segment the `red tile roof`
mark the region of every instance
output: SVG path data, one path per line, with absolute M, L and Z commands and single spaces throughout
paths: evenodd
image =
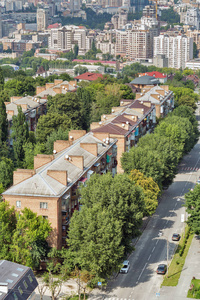
M 116 64 L 116 61 L 109 61 L 97 60 L 93 60 L 79 59 L 74 59 L 73 62 L 88 63 L 95 63 L 110 64 L 114 64 L 112 65 Z
M 50 29 L 57 28 L 61 27 L 61 24 L 59 23 L 54 23 L 56 24 L 52 24 L 47 27 L 47 29 Z
M 83 74 L 76 77 L 74 78 L 77 79 L 82 80 L 93 81 L 98 79 L 99 78 L 103 78 L 103 75 L 98 73 L 93 73 L 87 72 Z
M 142 76 L 146 75 L 150 76 L 154 76 L 156 78 L 160 78 L 160 79 L 168 77 L 166 75 L 157 71 L 154 71 L 152 72 L 141 73 L 138 75 Z

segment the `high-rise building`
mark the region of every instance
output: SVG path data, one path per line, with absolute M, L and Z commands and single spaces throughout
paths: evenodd
M 187 25 L 190 25 L 195 27 L 195 29 L 199 30 L 200 26 L 200 13 L 198 8 L 192 7 L 194 8 L 191 8 L 186 11 L 185 18 L 185 22 L 183 22 Z
M 47 28 L 48 24 L 48 11 L 45 9 L 37 9 L 37 31 L 43 31 Z
M 173 68 L 179 69 L 180 68 L 184 69 L 185 67 L 185 63 L 193 58 L 193 39 L 192 37 L 188 37 L 185 35 L 178 35 L 178 36 L 167 34 L 163 34 L 157 37 L 154 37 L 154 57 L 155 57 L 159 54 L 164 54 L 168 59 L 168 67 Z
M 130 5 L 135 7 L 135 11 L 142 11 L 145 6 L 149 4 L 149 0 L 130 0 Z
M 82 4 L 82 0 L 70 0 L 70 8 L 71 12 L 77 11 L 81 9 Z

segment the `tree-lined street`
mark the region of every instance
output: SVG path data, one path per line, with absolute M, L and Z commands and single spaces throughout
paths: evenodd
M 160 288 L 163 279 L 162 275 L 157 275 L 156 272 L 157 265 L 162 262 L 167 264 L 167 238 L 169 242 L 169 258 L 170 260 L 176 248 L 177 242 L 172 242 L 171 237 L 174 232 L 183 233 L 185 224 L 181 222 L 181 215 L 185 214 L 184 199 L 183 195 L 193 188 L 199 176 L 200 160 L 199 154 L 200 152 L 200 139 L 191 152 L 185 156 L 179 166 L 179 172 L 174 180 L 173 184 L 162 195 L 161 200 L 156 212 L 150 220 L 142 235 L 136 245 L 135 251 L 131 254 L 129 258 L 131 266 L 128 274 L 119 274 L 116 279 L 109 282 L 106 292 L 98 296 L 97 294 L 91 299 L 123 299 L 152 300 L 157 298 L 162 299 L 178 299 L 175 295 L 176 294 L 183 298 L 183 296 L 187 287 L 180 286 L 178 285 L 175 289 L 170 287 Z M 174 289 L 174 294 L 174 298 L 168 297 L 168 292 L 171 293 L 171 289 Z M 191 167 L 194 171 L 190 172 Z M 188 271 L 183 269 L 184 273 Z M 187 168 L 188 171 L 182 170 Z M 190 280 L 191 280 L 193 275 L 192 274 Z

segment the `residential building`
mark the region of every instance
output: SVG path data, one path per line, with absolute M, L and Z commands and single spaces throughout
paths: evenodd
M 117 30 L 116 33 L 116 39 L 115 54 L 116 56 L 119 55 L 123 57 L 125 57 L 126 56 L 128 40 L 127 37 L 127 31 L 123 31 Z
M 127 10 L 126 10 L 122 8 L 123 9 L 120 9 L 118 14 L 113 15 L 111 19 L 111 23 L 113 24 L 115 30 L 116 29 L 123 29 L 127 23 L 128 19 L 128 14 Z
M 157 71 L 153 71 L 151 72 L 139 73 L 139 75 L 138 73 L 139 77 L 144 76 L 146 75 L 151 76 L 159 80 L 159 82 L 163 84 L 167 82 L 167 76 L 164 74 Z
M 141 89 L 142 88 L 152 88 L 152 87 L 157 85 L 161 83 L 160 82 L 159 79 L 155 78 L 154 76 L 144 75 L 145 76 L 141 76 L 134 79 L 130 82 L 130 84 L 136 87 Z
M 95 64 L 91 65 L 78 64 L 74 66 L 73 70 L 74 70 L 78 67 L 80 66 L 83 67 L 87 68 L 88 72 L 91 73 L 97 73 L 104 74 L 105 68 L 104 66 L 98 65 L 93 65 Z
M 195 70 L 199 70 L 200 68 L 200 58 L 198 58 L 196 59 L 190 60 L 186 62 L 185 67 L 189 69 Z
M 30 40 L 24 40 L 12 39 L 8 39 L 3 38 L 1 41 L 3 45 L 3 50 L 7 50 L 9 49 L 13 51 L 13 52 L 22 53 L 25 51 L 28 51 L 32 49 L 36 49 L 40 47 L 42 43 L 40 42 L 34 42 Z
M 135 7 L 135 11 L 137 12 L 138 11 L 142 11 L 145 6 L 149 4 L 149 0 L 130 0 L 130 5 Z
M 153 65 L 157 66 L 155 67 L 164 68 L 168 68 L 168 58 L 163 54 L 158 54 L 154 57 L 153 58 Z
M 24 299 L 22 300 L 30 299 L 34 300 L 35 299 L 35 295 L 34 291 L 38 285 L 38 283 L 33 272 L 29 267 L 9 261 L 5 260 L 0 260 L 0 300 L 5 300 Z
M 48 23 L 48 11 L 45 9 L 37 9 L 37 31 L 45 31 L 43 30 L 47 29 Z
M 188 37 L 192 37 L 193 38 L 193 42 L 196 44 L 198 53 L 198 57 L 200 57 L 200 31 L 198 30 L 188 30 L 187 29 L 186 34 Z
M 78 82 L 84 81 L 88 81 L 88 82 L 97 80 L 99 78 L 103 78 L 103 75 L 98 73 L 94 73 L 86 72 L 86 73 L 79 75 L 73 78 Z
M 168 67 L 170 68 L 174 68 L 178 69 L 180 68 L 184 69 L 185 67 L 186 62 L 192 59 L 193 57 L 193 38 L 180 34 L 179 35 L 173 34 L 161 34 L 160 36 L 156 37 L 154 37 L 154 57 L 155 57 L 159 54 L 163 55 L 164 54 L 168 59 Z
M 94 40 L 94 36 L 90 35 L 89 34 L 89 30 L 76 26 L 70 25 L 72 26 L 65 26 L 61 28 L 56 29 L 52 29 L 50 30 L 49 43 L 49 49 L 54 50 L 67 51 L 65 50 L 69 51 L 74 48 L 74 46 L 76 43 L 79 47 L 79 55 L 84 54 L 89 50 L 91 49 L 93 40 Z
M 46 155 L 38 154 L 34 159 L 34 170 L 25 170 L 19 169 L 14 171 L 13 180 L 14 185 L 2 194 L 4 198 L 10 205 L 15 207 L 18 212 L 29 206 L 34 212 L 47 218 L 51 224 L 53 229 L 52 233 L 48 240 L 51 245 L 59 249 L 66 244 L 67 234 L 70 218 L 74 211 L 80 209 L 81 201 L 78 188 L 89 180 L 93 173 L 103 174 L 109 171 L 114 175 L 116 174 L 116 159 L 117 151 L 116 144 L 117 140 L 112 138 L 107 134 L 96 134 L 91 132 L 87 133 L 83 130 L 71 130 L 69 133 L 69 141 L 56 141 L 54 144 L 54 150 L 52 155 Z
M 199 8 L 191 7 L 193 8 L 189 8 L 186 12 L 185 17 L 184 24 L 189 25 L 195 27 L 196 30 L 199 30 L 200 28 L 200 15 Z
M 82 4 L 82 0 L 70 0 L 70 8 L 71 12 L 78 11 L 81 9 Z

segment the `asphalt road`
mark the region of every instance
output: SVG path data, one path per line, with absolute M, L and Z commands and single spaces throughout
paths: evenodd
M 177 246 L 177 242 L 173 242 L 171 239 L 173 233 L 184 233 L 185 222 L 181 222 L 181 216 L 187 218 L 184 205 L 184 194 L 193 188 L 200 174 L 200 139 L 198 142 L 190 153 L 184 157 L 179 167 L 178 173 L 173 183 L 163 194 L 159 205 L 156 212 L 150 220 L 146 228 L 137 243 L 135 251 L 130 255 L 129 259 L 131 267 L 130 268 L 128 274 L 119 274 L 116 279 L 109 282 L 106 292 L 96 294 L 93 299 L 127 300 L 153 300 L 160 296 L 160 286 L 162 282 L 162 275 L 157 275 L 156 271 L 158 263 L 163 263 L 167 264 L 167 239 L 168 241 L 168 260 L 170 260 Z M 179 293 L 181 296 L 181 289 Z

